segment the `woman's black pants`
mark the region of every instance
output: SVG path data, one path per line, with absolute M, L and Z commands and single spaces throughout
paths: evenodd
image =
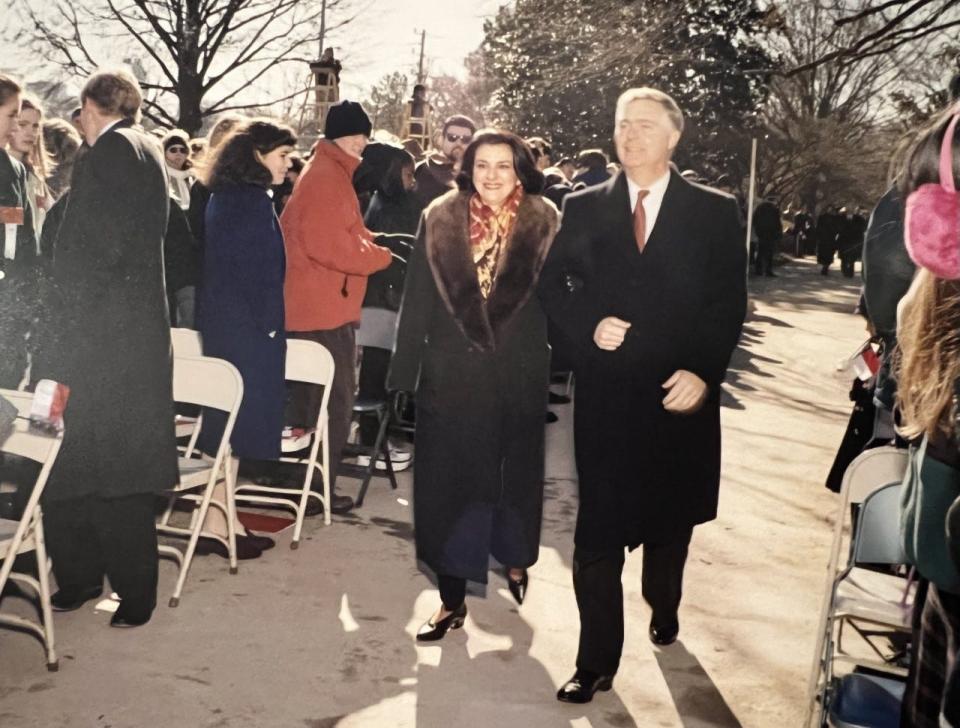
M 466 594 L 466 579 L 458 577 L 443 575 L 438 575 L 438 583 L 441 599 L 446 610 L 453 611 L 464 603 Z

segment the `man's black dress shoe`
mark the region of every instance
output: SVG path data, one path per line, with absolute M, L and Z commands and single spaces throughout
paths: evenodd
M 242 537 L 250 541 L 254 546 L 262 551 L 268 550 L 274 547 L 275 543 L 274 539 L 266 536 L 258 535 L 248 531 L 247 533 L 242 535 Z
M 600 674 L 585 670 L 577 669 L 573 677 L 562 686 L 557 694 L 557 699 L 562 702 L 582 704 L 590 702 L 597 691 L 609 691 L 612 687 L 613 676 Z
M 548 396 L 548 403 L 556 405 L 561 404 L 568 404 L 571 400 L 569 396 L 557 394 L 552 391 L 549 391 Z
M 112 616 L 110 620 L 110 626 L 116 628 L 131 628 L 141 626 L 147 623 L 152 615 L 148 614 L 146 616 L 138 615 L 126 615 L 120 607 Z
M 339 495 L 335 493 L 331 493 L 331 497 L 330 510 L 331 514 L 342 515 L 352 511 L 355 505 L 353 498 L 349 496 Z
M 679 631 L 679 624 L 666 627 L 658 627 L 651 624 L 649 630 L 649 637 L 652 643 L 661 646 L 667 646 L 674 643 L 677 639 Z
M 68 592 L 60 590 L 50 597 L 52 611 L 63 612 L 75 611 L 81 607 L 88 601 L 100 597 L 103 591 L 102 585 L 99 587 L 92 587 L 86 590 L 78 592 Z
M 236 542 L 237 560 L 248 560 L 258 558 L 262 555 L 263 549 L 257 546 L 253 538 L 248 536 L 236 535 Z M 215 554 L 228 560 L 229 556 L 228 547 L 218 539 L 201 536 L 198 540 L 195 553 L 199 555 Z
M 506 575 L 508 587 L 518 605 L 522 605 L 528 588 L 529 578 L 526 569 L 523 570 L 523 575 L 520 580 L 516 580 L 511 574 L 510 569 L 506 569 Z
M 467 609 L 465 603 L 459 607 L 442 619 L 435 623 L 429 620 L 420 627 L 416 636 L 417 641 L 436 641 L 442 639 L 449 630 L 454 630 L 462 627 L 467 613 Z

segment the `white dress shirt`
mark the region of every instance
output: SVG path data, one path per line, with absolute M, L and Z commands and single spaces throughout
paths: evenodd
M 643 202 L 645 217 L 645 236 L 644 245 L 648 241 L 657 219 L 670 178 L 670 170 L 648 187 L 641 187 L 627 177 L 628 190 L 629 194 L 631 214 L 635 209 L 639 193 L 643 188 L 650 192 L 644 197 Z
M 109 123 L 102 129 L 100 131 L 97 138 L 98 140 L 105 134 L 124 120 L 123 118 L 119 118 Z

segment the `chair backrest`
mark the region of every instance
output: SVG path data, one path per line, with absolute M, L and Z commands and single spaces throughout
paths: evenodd
M 179 403 L 185 403 L 209 407 L 234 414 L 238 410 L 243 396 L 243 382 L 239 371 L 230 363 L 224 360 L 210 357 L 197 357 L 175 356 L 173 362 L 173 399 Z
M 356 336 L 357 344 L 361 346 L 384 349 L 392 352 L 395 348 L 397 320 L 398 316 L 397 312 L 381 308 L 366 307 L 361 310 L 361 323 Z
M 851 504 L 861 503 L 873 492 L 889 484 L 902 482 L 909 460 L 909 450 L 887 446 L 867 450 L 854 459 L 845 471 L 841 491 L 845 492 L 847 502 Z
M 861 507 L 853 547 L 853 563 L 898 565 L 905 563 L 906 559 L 902 549 L 899 535 L 900 521 L 900 505 L 901 483 L 894 483 L 883 486 L 866 497 Z
M 173 353 L 175 357 L 199 357 L 203 355 L 201 337 L 199 332 L 193 329 L 181 328 L 170 328 Z
M 303 382 L 320 385 L 327 387 L 332 383 L 335 369 L 333 357 L 325 347 L 317 342 L 301 339 L 288 339 L 285 368 L 285 377 L 287 381 Z

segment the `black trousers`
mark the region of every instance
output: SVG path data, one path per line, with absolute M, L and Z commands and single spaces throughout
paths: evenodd
M 438 575 L 438 585 L 442 602 L 445 608 L 451 611 L 459 607 L 465 600 L 467 583 L 465 579 L 458 577 L 443 575 Z
M 139 494 L 118 498 L 87 497 L 78 499 L 50 501 L 44 504 L 44 527 L 47 546 L 58 588 L 68 594 L 103 586 L 104 575 L 108 578 L 111 588 L 121 598 L 123 614 L 132 617 L 149 617 L 156 604 L 158 576 L 158 546 L 155 522 L 155 495 Z
M 573 579 L 581 626 L 576 668 L 611 676 L 617 672 L 622 652 L 624 635 L 623 590 L 621 580 L 625 557 L 623 548 L 601 551 L 589 551 L 576 548 L 573 559 Z M 668 629 L 677 627 L 677 614 L 682 594 L 682 580 L 692 529 L 677 535 L 676 539 L 666 543 L 643 543 L 642 595 L 653 611 L 651 624 L 660 628 Z
M 760 240 L 758 244 L 757 254 L 755 266 L 755 271 L 757 275 L 767 275 L 773 272 L 773 262 L 777 240 Z
M 330 474 L 330 488 L 333 492 L 342 455 L 342 451 L 348 440 L 356 391 L 356 349 L 355 326 L 350 323 L 335 329 L 306 332 L 287 332 L 288 338 L 299 338 L 317 342 L 326 347 L 334 359 L 335 371 L 328 405 Z M 300 383 L 292 383 L 289 388 L 290 399 L 286 417 L 288 423 L 296 426 L 311 427 L 315 426 L 322 398 L 323 387 Z

